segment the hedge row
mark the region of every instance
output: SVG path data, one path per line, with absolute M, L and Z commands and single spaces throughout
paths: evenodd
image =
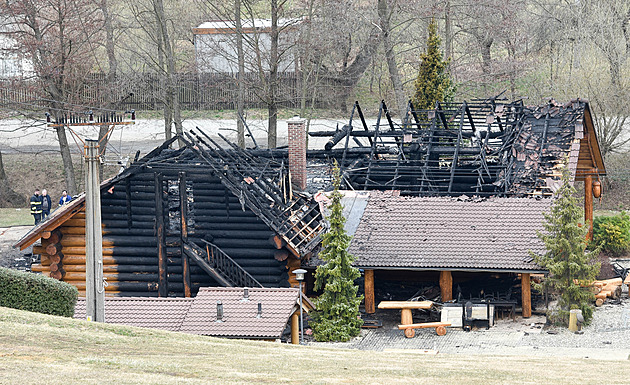
M 38 274 L 20 271 L 4 268 L 0 268 L 0 306 L 41 313 L 61 316 L 72 317 L 74 313 L 75 306 L 78 296 L 78 292 L 77 288 L 67 283 L 63 282 Z
M 599 216 L 595 218 L 593 224 L 594 240 L 597 245 L 601 247 L 604 252 L 614 257 L 618 257 L 626 253 L 630 250 L 630 217 L 624 210 L 620 213 L 613 216 Z

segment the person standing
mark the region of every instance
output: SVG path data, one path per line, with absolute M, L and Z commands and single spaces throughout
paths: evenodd
M 36 188 L 33 196 L 31 196 L 30 201 L 31 210 L 30 211 L 34 218 L 35 224 L 36 225 L 41 221 L 42 211 L 42 203 L 43 201 L 41 196 L 40 195 L 40 189 Z
M 50 196 L 47 194 L 47 190 L 43 188 L 41 197 L 42 199 L 42 215 L 41 219 L 43 220 L 47 218 L 50 213 L 50 210 L 52 205 Z
M 61 206 L 71 201 L 72 199 L 73 198 L 69 195 L 68 195 L 66 190 L 64 190 L 63 189 L 61 198 L 59 200 L 59 206 Z

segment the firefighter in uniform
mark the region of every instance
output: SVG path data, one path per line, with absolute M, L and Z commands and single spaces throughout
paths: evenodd
M 30 211 L 34 218 L 35 224 L 36 225 L 41 221 L 42 217 L 42 204 L 43 200 L 39 189 L 36 189 L 33 196 L 30 199 L 30 203 L 31 209 Z

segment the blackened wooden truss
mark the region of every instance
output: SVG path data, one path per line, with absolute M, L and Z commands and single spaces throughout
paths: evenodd
M 535 194 L 552 194 L 552 181 L 559 177 L 558 166 L 573 149 L 572 143 L 581 129 L 585 103 L 578 101 L 562 106 L 552 101 L 543 106 L 527 107 L 522 101 L 510 102 L 494 98 L 460 103 L 437 103 L 434 110 L 416 110 L 410 100 L 406 116 L 400 123 L 394 122 L 385 103 L 381 102 L 375 126 L 368 127 L 359 104 L 355 102 L 348 124 L 338 131 L 312 132 L 308 135 L 330 137 L 324 149 L 310 154 L 317 155 L 321 152 L 338 159 L 348 188 L 360 190 L 400 190 L 403 195 L 479 195 L 520 196 Z M 357 114 L 360 121 L 359 125 L 354 124 Z
M 283 239 L 289 249 L 297 256 L 308 254 L 318 245 L 321 234 L 325 231 L 323 218 L 318 204 L 306 194 L 293 190 L 290 186 L 290 177 L 283 158 L 253 156 L 250 151 L 241 149 L 223 136 L 219 135 L 229 148 L 225 148 L 199 129 L 184 134 L 186 147 L 191 150 L 213 170 L 214 174 L 220 178 L 223 185 L 233 194 L 239 198 L 241 205 L 246 206 Z

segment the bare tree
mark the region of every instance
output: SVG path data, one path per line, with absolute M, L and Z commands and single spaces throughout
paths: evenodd
M 100 35 L 102 24 L 101 16 L 98 10 L 98 5 L 92 1 L 66 0 L 47 0 L 43 1 L 13 0 L 1 4 L 2 12 L 10 17 L 12 26 L 8 32 L 32 61 L 40 88 L 46 94 L 50 110 L 57 117 L 70 109 L 73 102 L 81 101 L 80 91 L 86 82 L 86 76 L 94 63 L 90 45 Z M 72 194 L 77 194 L 77 189 L 72 161 L 64 126 L 59 126 L 56 131 L 64 166 L 64 173 L 67 190 Z
M 380 28 L 382 33 L 382 39 L 390 77 L 392 84 L 397 105 L 398 110 L 400 114 L 401 119 L 404 119 L 406 112 L 406 100 L 407 100 L 396 60 L 394 49 L 394 45 L 390 36 L 392 32 L 390 25 L 390 20 L 392 16 L 391 7 L 388 0 L 378 0 L 378 12 L 380 24 Z M 391 6 L 395 6 L 395 0 L 393 5 Z
M 163 104 L 164 113 L 165 135 L 167 139 L 171 137 L 173 124 L 177 133 L 181 133 L 183 129 L 179 95 L 177 91 L 177 71 L 180 65 L 182 41 L 190 41 L 192 21 L 188 15 L 195 12 L 190 12 L 189 4 L 171 1 L 166 3 L 162 0 L 126 0 L 127 12 L 121 21 L 125 37 L 120 43 L 122 52 L 121 57 L 126 77 L 131 81 L 137 81 L 139 77 L 134 77 L 134 72 L 150 72 L 156 74 L 161 83 L 165 85 L 157 96 Z
M 630 3 L 611 0 L 569 2 L 557 0 L 536 1 L 533 11 L 539 21 L 537 39 L 538 47 L 549 53 L 550 73 L 549 91 L 574 98 L 577 94 L 590 99 L 602 155 L 623 150 L 630 139 L 627 135 L 626 123 L 630 121 L 630 114 L 626 101 L 630 95 L 630 83 L 624 73 L 630 61 Z
M 242 119 L 244 119 L 244 105 L 245 89 L 246 85 L 243 78 L 245 73 L 245 58 L 243 44 L 243 32 L 241 16 L 241 0 L 234 0 L 234 17 L 236 29 L 236 36 L 237 58 L 238 70 L 237 79 L 238 83 L 237 102 L 237 142 L 239 147 L 245 148 L 245 144 L 244 123 Z

